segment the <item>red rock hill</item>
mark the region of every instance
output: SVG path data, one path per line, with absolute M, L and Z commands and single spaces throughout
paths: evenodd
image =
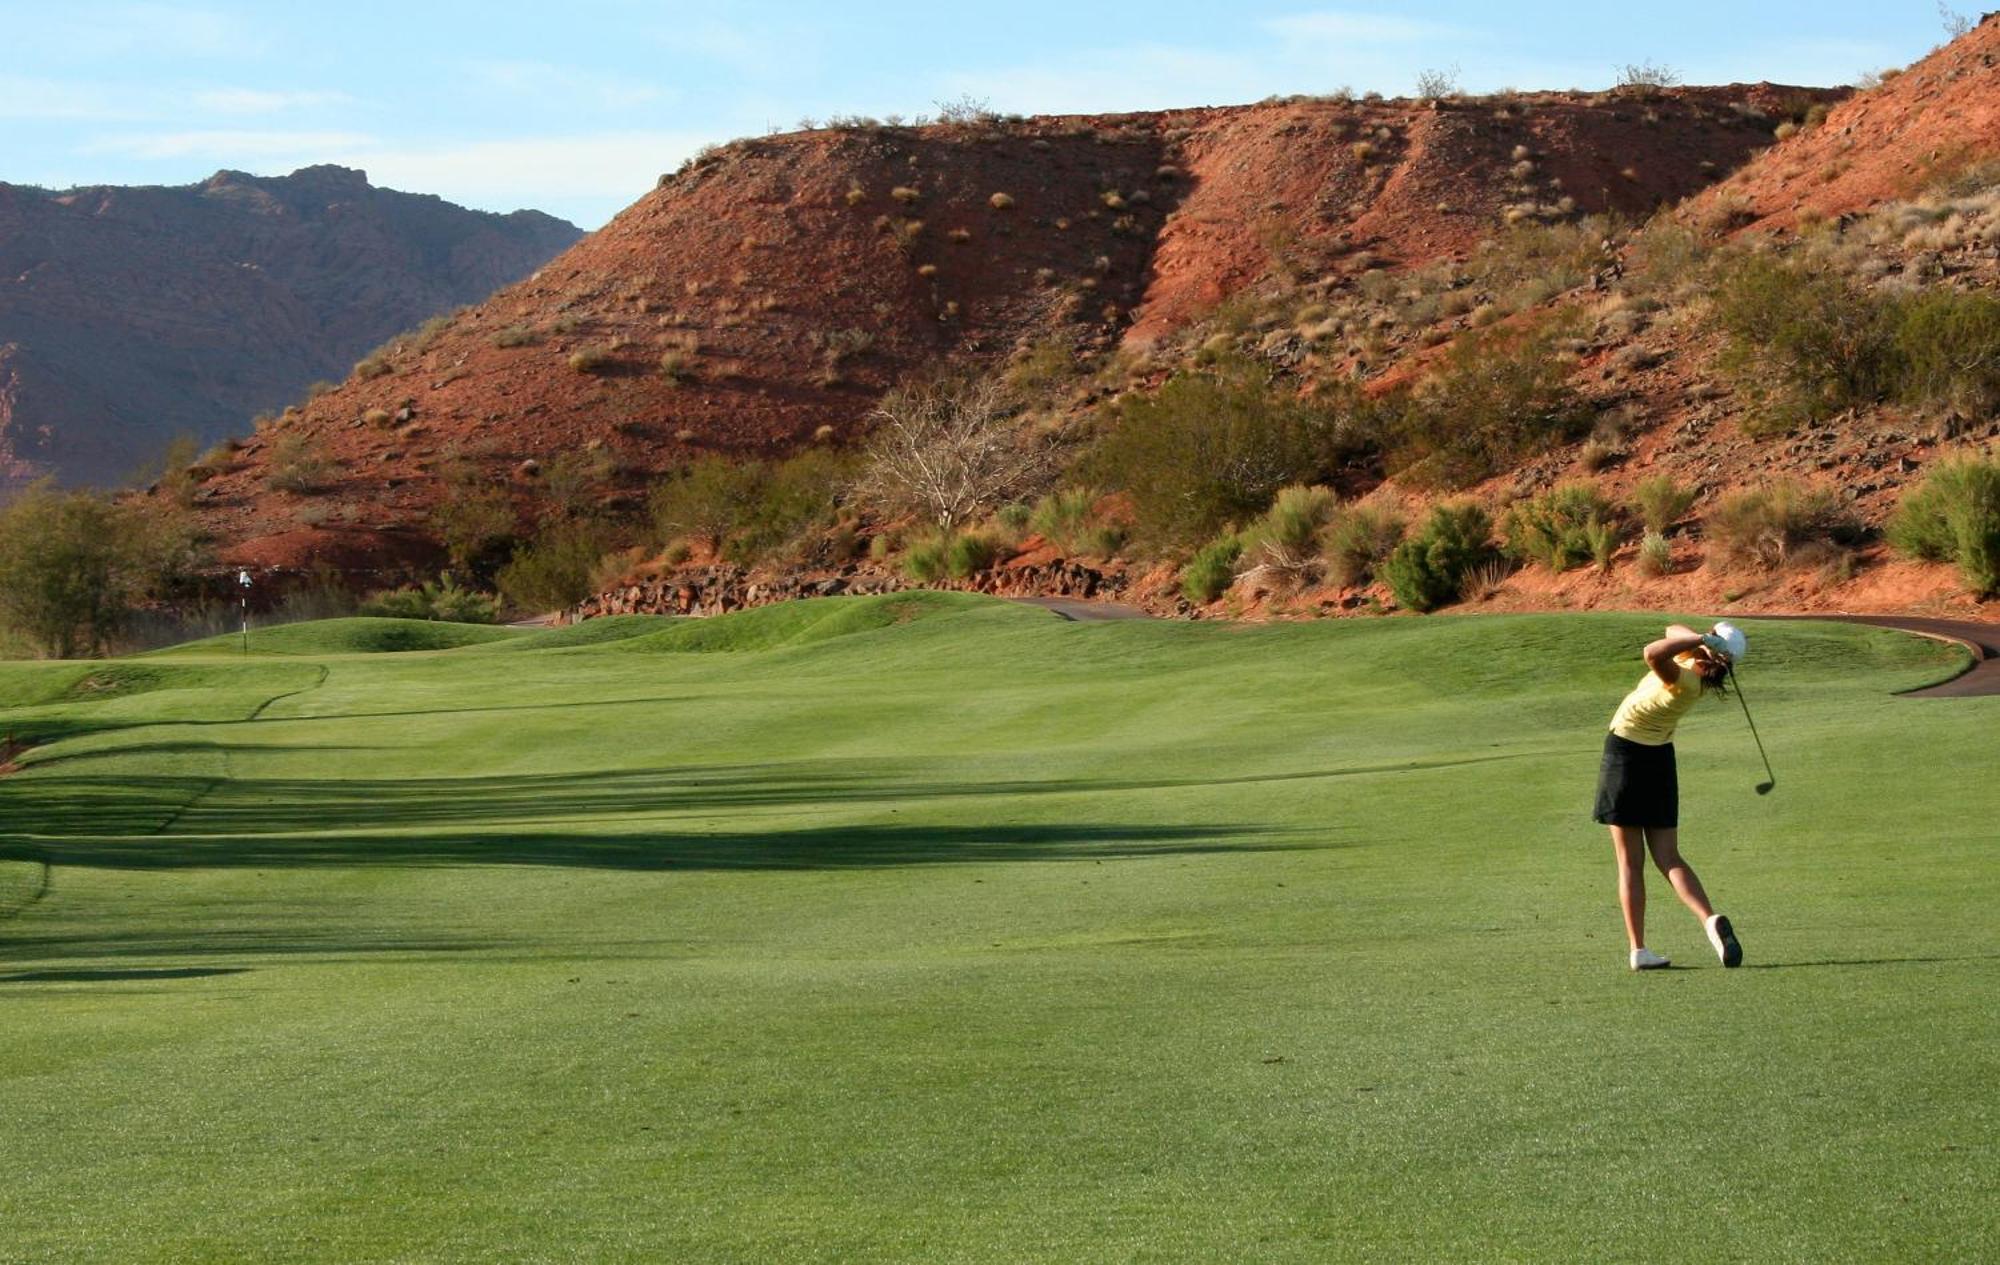
M 443 466 L 469 459 L 503 480 L 523 461 L 578 447 L 601 449 L 615 462 L 614 497 L 634 498 L 647 481 L 700 453 L 774 454 L 821 436 L 854 437 L 880 394 L 902 377 L 952 357 L 989 361 L 1049 337 L 1086 346 L 1143 345 L 1175 332 L 1276 271 L 1334 272 L 1463 256 L 1505 220 L 1615 210 L 1639 215 L 1686 197 L 1741 165 L 1773 138 L 1765 111 L 1803 91 L 1761 85 L 1585 95 L 1539 94 L 1440 102 L 1301 100 L 1235 108 L 906 128 L 863 126 L 744 141 L 702 157 L 542 270 L 460 314 L 436 337 L 409 340 L 370 377 L 358 374 L 243 448 L 201 491 L 201 508 L 236 560 L 292 566 L 317 558 L 349 564 L 424 553 Z M 269 488 L 271 452 L 283 436 L 313 446 L 335 471 L 311 501 Z

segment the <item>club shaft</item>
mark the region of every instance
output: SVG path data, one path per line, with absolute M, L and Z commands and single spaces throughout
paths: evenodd
M 1750 728 L 1769 781 L 1775 782 L 1775 776 L 1762 743 L 1739 682 L 1731 666 L 1729 670 L 1729 676 Z

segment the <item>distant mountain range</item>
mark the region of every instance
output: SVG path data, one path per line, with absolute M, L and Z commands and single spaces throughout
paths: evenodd
M 57 191 L 0 183 L 0 491 L 50 473 L 66 484 L 115 484 L 157 459 L 174 436 L 189 433 L 202 443 L 249 431 L 251 415 L 296 401 L 316 379 L 344 379 L 355 360 L 392 335 L 518 281 L 583 236 L 573 224 L 530 209 L 504 215 L 469 210 L 430 196 L 374 188 L 363 171 L 317 165 L 277 178 L 223 170 L 201 184 L 179 187 L 91 187 Z

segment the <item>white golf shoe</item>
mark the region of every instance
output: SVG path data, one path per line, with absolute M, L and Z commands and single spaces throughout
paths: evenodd
M 1705 920 L 1706 935 L 1725 969 L 1740 966 L 1742 959 L 1742 950 L 1727 917 L 1717 914 Z
M 1670 965 L 1671 960 L 1644 947 L 1631 949 L 1629 957 L 1631 970 L 1640 971 L 1664 968 Z

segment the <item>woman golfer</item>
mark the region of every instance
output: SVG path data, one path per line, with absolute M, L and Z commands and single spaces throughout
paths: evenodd
M 1708 938 L 1725 967 L 1738 967 L 1742 954 L 1728 919 L 1714 912 L 1699 879 L 1677 848 L 1678 795 L 1673 736 L 1677 724 L 1707 692 L 1722 693 L 1730 665 L 1741 657 L 1746 644 L 1740 630 L 1722 622 L 1706 635 L 1682 625 L 1671 625 L 1642 651 L 1650 671 L 1618 706 L 1605 740 L 1593 819 L 1609 826 L 1619 868 L 1618 891 L 1630 947 L 1629 962 L 1633 971 L 1666 967 L 1670 960 L 1645 947 L 1644 861 L 1647 851 L 1684 904 L 1702 921 Z

